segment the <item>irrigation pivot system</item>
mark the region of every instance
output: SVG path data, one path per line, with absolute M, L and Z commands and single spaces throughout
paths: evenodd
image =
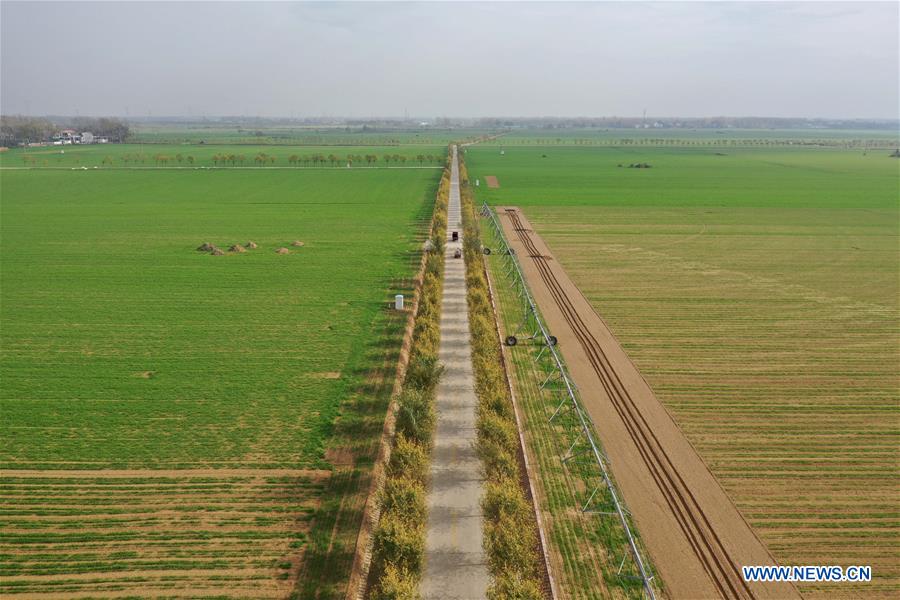
M 652 584 L 653 578 L 642 557 L 626 516 L 627 511 L 616 490 L 607 467 L 608 462 L 594 438 L 590 420 L 580 403 L 576 387 L 569 375 L 556 347 L 557 338 L 550 334 L 529 291 L 523 272 L 514 251 L 508 243 L 495 213 L 488 204 L 484 202 L 481 213 L 489 219 L 499 246 L 498 250 L 505 261 L 504 276 L 510 281 L 524 305 L 524 313 L 521 323 L 513 333 L 506 338 L 506 344 L 511 347 L 518 343 L 520 334 L 527 334 L 521 339 L 543 347 L 534 355 L 533 360 L 541 365 L 547 376 L 540 386 L 540 392 L 551 399 L 556 407 L 548 418 L 551 422 L 567 413 L 575 418 L 571 420 L 573 441 L 562 457 L 562 462 L 568 467 L 577 461 L 585 459 L 597 469 L 602 481 L 594 486 L 580 510 L 584 513 L 618 517 L 628 543 L 630 553 L 637 568 L 646 596 L 651 600 L 657 599 Z M 597 510 L 594 506 L 595 499 L 603 486 L 608 490 L 612 510 Z M 618 570 L 620 575 L 627 555 L 626 551 Z

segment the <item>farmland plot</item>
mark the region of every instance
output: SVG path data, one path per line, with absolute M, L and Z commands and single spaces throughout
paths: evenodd
M 744 151 L 728 157 L 684 149 L 527 151 L 509 149 L 504 157 L 490 149 L 469 150 L 470 173 L 498 174 L 505 187 L 479 190 L 479 196 L 497 203 L 518 202 L 585 295 L 611 326 L 627 351 L 742 512 L 781 564 L 872 564 L 875 581 L 868 584 L 806 584 L 799 587 L 803 595 L 894 596 L 900 586 L 896 468 L 898 457 L 898 339 L 898 184 L 895 159 L 858 153 L 795 151 Z M 616 166 L 639 158 L 654 167 L 640 172 Z
M 116 168 L 140 169 L 161 168 L 193 169 L 198 168 L 357 168 L 442 168 L 445 156 L 445 147 L 431 145 L 403 146 L 392 145 L 378 146 L 352 146 L 310 145 L 300 146 L 222 143 L 198 143 L 171 144 L 157 143 L 98 144 L 32 147 L 27 149 L 16 148 L 0 154 L 0 166 L 14 168 L 47 169 Z
M 3 594 L 123 596 L 142 592 L 286 597 L 304 571 L 302 560 L 311 543 L 320 550 L 314 521 L 324 505 L 332 527 L 353 529 L 354 512 L 341 513 L 345 497 L 332 502 L 336 488 L 352 494 L 362 489 L 387 402 L 384 379 L 399 348 L 403 319 L 385 309 L 390 294 L 410 288 L 420 235 L 428 221 L 439 170 L 268 172 L 3 171 L 2 176 L 2 388 L 0 520 Z M 253 240 L 259 248 L 213 256 L 194 249 L 205 241 L 224 249 Z

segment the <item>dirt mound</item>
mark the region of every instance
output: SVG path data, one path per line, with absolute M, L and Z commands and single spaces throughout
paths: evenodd
M 247 251 L 246 250 L 243 246 L 236 244 L 229 247 L 229 252 L 239 253 L 243 253 Z
M 305 245 L 304 242 L 297 240 L 294 241 L 290 244 L 295 247 L 302 247 Z
M 255 242 L 251 241 L 247 241 L 249 242 L 244 246 L 248 249 L 256 249 L 259 247 L 258 246 Z
M 289 249 L 284 247 L 279 248 L 274 251 L 278 254 L 288 254 L 290 253 Z
M 206 252 L 207 252 L 211 251 L 214 247 L 213 245 L 207 242 L 205 242 L 200 246 L 196 248 L 197 251 Z
M 213 247 L 212 251 L 210 253 L 211 255 L 216 256 L 221 256 L 225 254 L 222 250 L 217 247 Z

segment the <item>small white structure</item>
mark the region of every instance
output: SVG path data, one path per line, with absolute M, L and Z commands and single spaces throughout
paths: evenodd
M 404 298 L 403 294 L 397 294 L 395 297 L 395 309 L 398 310 L 403 310 L 404 308 Z
M 480 180 L 478 179 L 476 179 L 475 184 L 476 187 L 479 187 L 480 185 Z
M 89 144 L 94 143 L 94 135 L 90 132 L 83 132 L 81 135 L 81 143 L 84 144 Z

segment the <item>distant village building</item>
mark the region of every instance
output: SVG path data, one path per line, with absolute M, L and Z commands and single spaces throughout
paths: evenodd
M 85 132 L 79 133 L 71 129 L 65 129 L 52 136 L 52 141 L 53 145 L 88 144 L 92 144 L 109 143 L 109 138 L 105 136 L 96 136 L 91 132 Z
M 75 130 L 69 129 L 65 129 L 52 136 L 52 143 L 55 145 L 67 145 L 75 143 L 80 143 L 80 135 Z

